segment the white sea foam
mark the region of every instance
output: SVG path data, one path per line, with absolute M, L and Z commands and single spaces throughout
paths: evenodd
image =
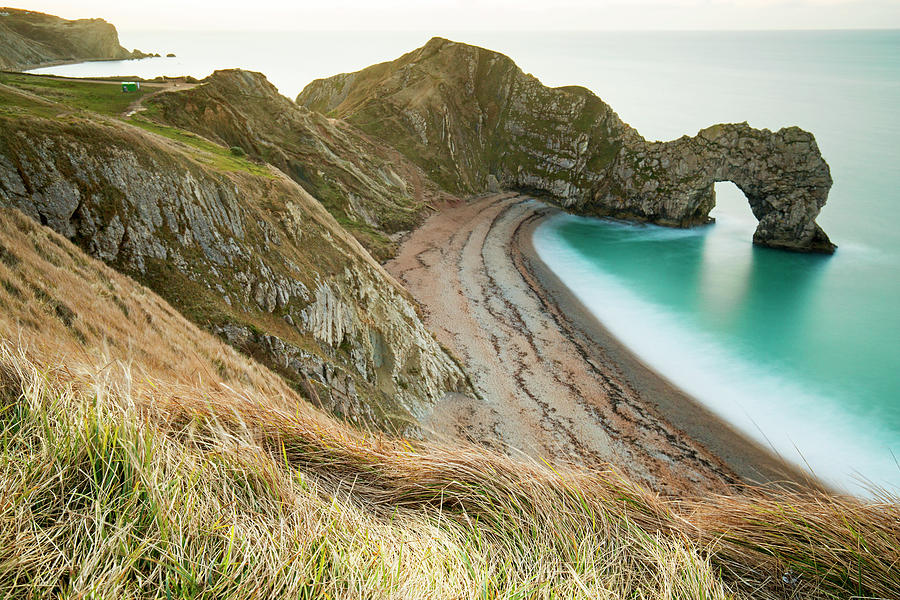
M 599 269 L 570 246 L 556 232 L 556 225 L 571 216 L 561 215 L 544 222 L 534 233 L 534 246 L 541 258 L 612 333 L 659 373 L 745 433 L 771 448 L 787 460 L 810 469 L 819 477 L 835 486 L 857 494 L 867 494 L 866 486 L 861 480 L 900 492 L 900 470 L 888 446 L 889 434 L 878 430 L 878 425 L 841 411 L 839 399 L 828 396 L 806 384 L 791 380 L 787 374 L 766 370 L 750 361 L 709 334 L 692 330 L 676 315 L 636 294 L 616 277 Z M 662 229 L 652 234 L 664 237 L 684 235 L 685 232 Z

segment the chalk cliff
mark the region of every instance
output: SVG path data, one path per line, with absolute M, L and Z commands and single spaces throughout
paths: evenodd
M 282 374 L 312 402 L 359 424 L 416 434 L 416 422 L 448 391 L 470 392 L 465 374 L 422 324 L 412 299 L 312 196 L 278 170 L 231 156 L 205 141 L 171 129 L 168 138 L 116 119 L 74 109 L 0 85 L 0 94 L 12 108 L 0 114 L 0 205 L 17 209 L 65 236 L 91 254 L 153 289 L 192 320 Z
M 731 180 L 744 192 L 759 223 L 754 239 L 755 244 L 798 251 L 833 252 L 835 247 L 815 221 L 833 181 L 812 134 L 793 126 L 776 132 L 751 128 L 745 123 L 712 126 L 696 135 L 668 142 L 650 142 L 621 120 L 611 107 L 587 89 L 576 87 L 549 88 L 520 70 L 508 57 L 492 51 L 435 37 L 422 47 L 391 62 L 313 82 L 296 98 L 301 105 L 343 119 L 396 147 L 437 182 L 457 193 L 477 193 L 499 186 L 545 194 L 573 212 L 630 219 L 681 227 L 706 223 L 715 203 L 714 182 Z
M 192 131 L 229 147 L 238 146 L 251 157 L 274 165 L 323 203 L 330 213 L 380 261 L 393 255 L 396 245 L 391 238 L 393 234 L 415 228 L 430 211 L 427 206 L 452 198 L 424 174 L 417 165 L 389 146 L 340 120 L 330 119 L 298 105 L 282 95 L 262 74 L 240 70 L 217 71 L 198 87 L 176 94 L 164 94 L 148 100 L 142 117 Z

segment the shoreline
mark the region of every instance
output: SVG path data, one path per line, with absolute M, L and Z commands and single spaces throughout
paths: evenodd
M 452 394 L 439 401 L 421 425 L 434 440 L 466 439 L 514 455 L 599 468 L 612 466 L 661 494 L 684 496 L 726 492 L 746 483 L 780 483 L 797 489 L 823 486 L 734 428 L 650 368 L 606 330 L 539 258 L 530 239 L 535 227 L 559 209 L 525 196 L 502 192 L 447 205 L 404 239 L 396 257 L 384 266 L 420 303 L 426 325 L 464 364 L 481 399 Z
M 543 221 L 562 210 L 550 205 L 533 213 L 533 217 L 522 221 L 515 233 L 511 246 L 514 256 L 542 290 L 538 293 L 554 306 L 556 312 L 564 318 L 567 327 L 574 328 L 602 349 L 618 367 L 621 377 L 638 390 L 643 400 L 650 403 L 673 425 L 721 459 L 740 479 L 753 484 L 781 483 L 804 488 L 826 489 L 824 485 L 803 469 L 779 457 L 774 449 L 768 448 L 739 430 L 661 374 L 613 335 L 541 258 L 533 245 L 533 233 Z
M 98 62 L 111 62 L 136 60 L 142 60 L 146 58 L 152 58 L 160 56 L 146 55 L 147 56 L 135 57 L 111 58 L 75 59 L 61 59 L 23 66 L 18 70 L 12 70 L 8 72 L 27 73 L 33 69 L 50 68 L 60 66 Z M 45 75 L 43 74 L 37 74 L 31 73 L 34 75 Z

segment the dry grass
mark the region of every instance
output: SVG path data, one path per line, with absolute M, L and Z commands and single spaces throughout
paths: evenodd
M 314 411 L 273 375 L 197 329 L 150 292 L 82 254 L 68 242 L 14 212 L 0 212 L 0 597 L 127 598 L 737 598 L 899 597 L 900 513 L 896 499 L 868 503 L 825 495 L 749 490 L 743 495 L 674 502 L 662 500 L 613 472 L 590 472 L 519 462 L 473 447 L 443 447 L 363 434 Z

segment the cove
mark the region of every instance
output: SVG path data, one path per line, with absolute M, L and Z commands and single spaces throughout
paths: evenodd
M 874 299 L 862 290 L 873 266 L 870 253 L 854 249 L 831 257 L 788 253 L 749 245 L 746 232 L 753 227 L 752 216 L 719 213 L 717 224 L 689 229 L 672 229 L 560 214 L 546 220 L 534 233 L 534 246 L 540 257 L 611 332 L 651 367 L 738 428 L 793 463 L 808 468 L 831 485 L 856 494 L 870 494 L 872 486 L 900 490 L 900 472 L 894 457 L 900 448 L 900 410 L 895 402 L 898 383 L 894 349 L 898 333 L 889 298 Z

